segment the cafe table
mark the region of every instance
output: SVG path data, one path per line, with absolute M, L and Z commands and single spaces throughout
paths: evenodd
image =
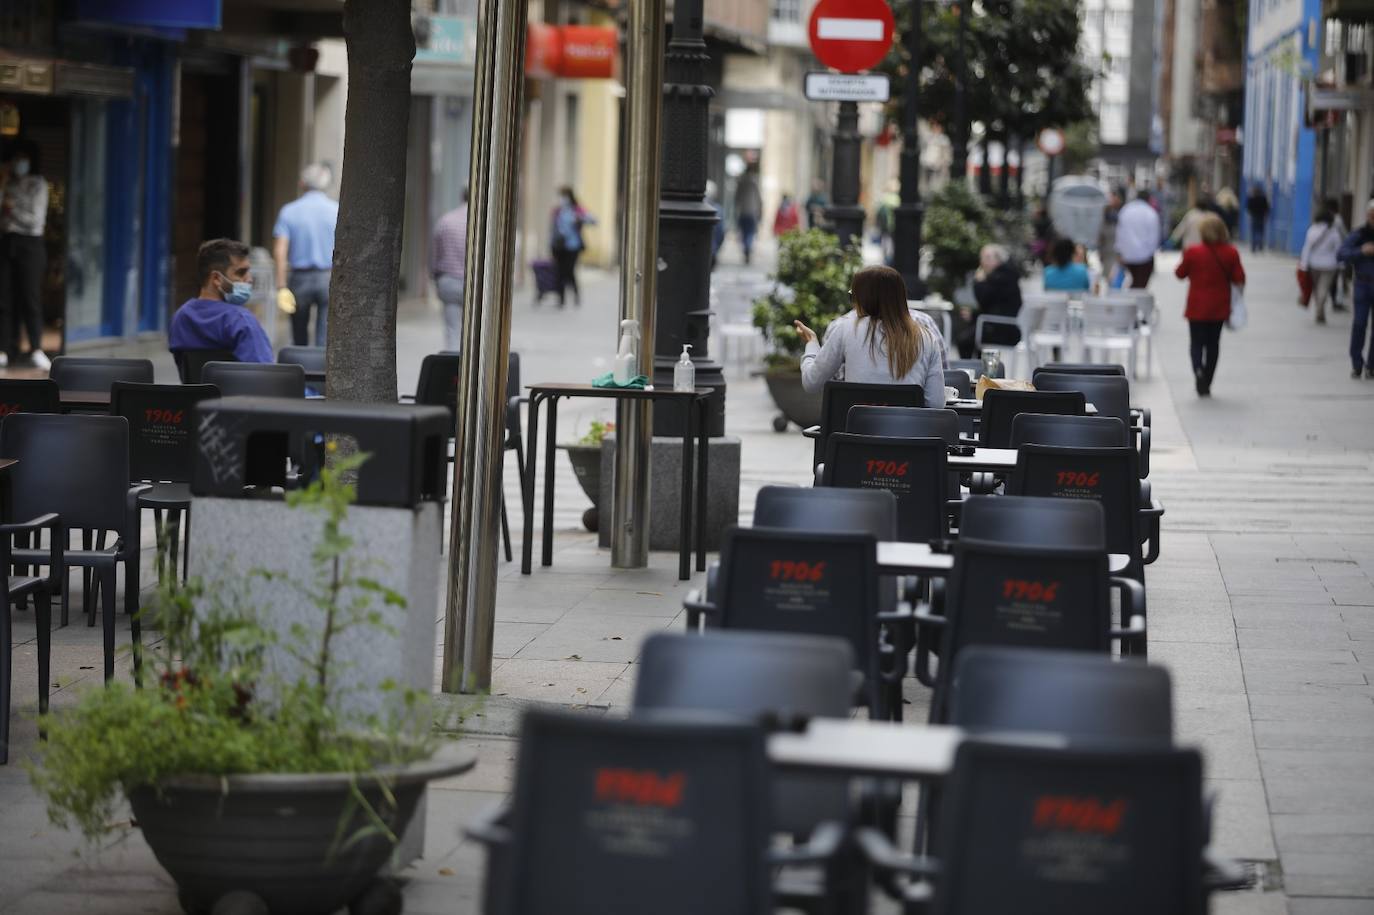
M 773 765 L 783 769 L 820 771 L 857 776 L 899 777 L 917 779 L 942 777 L 951 771 L 959 745 L 973 735 L 961 728 L 947 725 L 924 725 L 855 719 L 816 719 L 809 721 L 802 731 L 774 733 L 767 739 L 767 753 Z M 1022 732 L 1000 732 L 996 734 L 979 733 L 978 737 L 1039 747 L 1057 749 L 1067 747 L 1067 738 L 1057 734 Z
M 928 543 L 893 541 L 881 541 L 876 545 L 878 573 L 888 575 L 913 575 L 925 577 L 944 577 L 952 571 L 955 557 L 949 552 L 935 552 Z M 1108 558 L 1109 573 L 1113 575 L 1123 575 L 1129 566 L 1130 558 L 1127 554 L 1109 553 Z
M 59 392 L 59 402 L 63 412 L 108 412 L 111 402 L 111 394 L 109 389 L 103 390 L 68 390 L 64 389 Z

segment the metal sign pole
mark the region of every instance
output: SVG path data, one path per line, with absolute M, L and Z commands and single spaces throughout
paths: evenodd
M 520 140 L 527 6 L 514 0 L 482 0 L 480 9 L 471 148 L 469 217 L 462 336 L 462 363 L 458 395 L 442 683 L 444 692 L 474 693 L 488 690 L 491 680 L 505 423 L 505 398 L 510 340 L 513 265 L 515 261 L 515 203 Z
M 665 0 L 631 0 L 628 30 L 627 71 L 627 177 L 620 291 L 620 318 L 638 320 L 640 330 L 639 373 L 653 379 L 658 250 L 662 95 L 665 51 Z M 649 461 L 652 444 L 652 406 L 647 400 L 633 401 L 620 400 L 617 404 L 615 479 L 611 529 L 612 565 L 618 568 L 643 568 L 648 562 Z

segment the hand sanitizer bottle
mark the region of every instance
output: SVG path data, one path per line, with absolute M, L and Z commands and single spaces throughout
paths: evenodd
M 628 384 L 638 373 L 638 350 L 639 326 L 638 321 L 633 319 L 621 320 L 621 334 L 614 367 L 614 380 L 616 384 L 623 385 Z
M 684 344 L 680 360 L 675 364 L 673 386 L 674 392 L 690 392 L 695 390 L 695 366 L 690 360 L 688 351 L 692 348 L 690 344 Z

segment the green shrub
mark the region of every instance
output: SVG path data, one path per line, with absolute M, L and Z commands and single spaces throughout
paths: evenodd
M 947 298 L 951 298 L 970 273 L 978 268 L 980 248 L 994 240 L 994 223 L 992 215 L 979 197 L 969 189 L 965 182 L 951 181 L 944 185 L 931 199 L 926 208 L 922 233 L 923 243 L 931 258 L 931 271 L 928 281 L 930 287 Z
M 753 315 L 755 326 L 764 330 L 773 348 L 767 363 L 774 368 L 797 367 L 805 348 L 793 325 L 799 319 L 822 337 L 830 322 L 851 309 L 850 280 L 862 264 L 859 246 L 840 247 L 837 236 L 817 229 L 787 234 L 780 242 L 774 289 L 767 295 L 755 301 Z

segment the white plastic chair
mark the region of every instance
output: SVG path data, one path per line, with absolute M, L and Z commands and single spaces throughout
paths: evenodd
M 1029 369 L 1032 373 L 1036 367 L 1046 361 L 1054 361 L 1054 349 L 1066 350 L 1069 342 L 1069 297 L 1067 293 L 1050 293 L 1027 294 L 1023 300 L 1022 312 L 1027 314 L 1028 332 L 1024 332 L 1030 361 Z
M 1145 376 L 1148 380 L 1151 376 L 1152 350 L 1152 341 L 1157 313 L 1156 303 L 1153 294 L 1146 290 L 1135 290 L 1127 289 L 1113 292 L 1109 297 L 1129 298 L 1135 303 L 1137 310 L 1137 324 L 1139 336 L 1145 345 L 1145 361 L 1146 367 Z
M 1113 361 L 1110 357 L 1100 358 L 1105 354 L 1126 352 L 1129 356 L 1128 368 L 1132 378 L 1137 378 L 1137 354 L 1139 339 L 1138 319 L 1139 313 L 1136 301 L 1120 297 L 1088 298 L 1083 301 L 1083 343 L 1087 362 L 1102 362 Z

